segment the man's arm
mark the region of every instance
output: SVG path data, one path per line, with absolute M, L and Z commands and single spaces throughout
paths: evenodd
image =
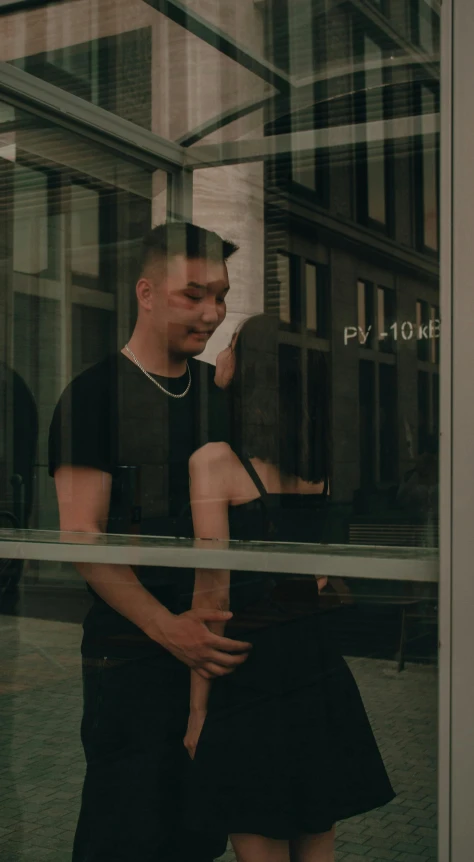
M 229 651 L 244 651 L 249 645 L 214 635 L 205 624 L 209 622 L 225 622 L 232 615 L 215 609 L 193 610 L 180 615 L 174 615 L 146 590 L 138 579 L 130 566 L 117 565 L 78 563 L 77 569 L 98 595 L 110 606 L 141 629 L 149 637 L 206 678 L 231 672 L 240 661 L 240 656 L 228 655 Z M 106 531 L 110 501 L 112 478 L 110 474 L 93 468 L 62 465 L 54 472 L 60 517 L 60 529 L 66 531 L 93 533 L 102 533 Z

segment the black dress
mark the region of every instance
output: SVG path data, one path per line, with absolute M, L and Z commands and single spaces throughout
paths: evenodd
M 228 833 L 248 833 L 289 840 L 301 834 L 315 834 L 328 831 L 336 821 L 380 807 L 395 798 L 356 684 L 330 633 L 330 614 L 318 613 L 318 592 L 315 578 L 299 583 L 289 576 L 268 578 L 256 573 L 231 573 L 230 599 L 234 617 L 225 634 L 252 642 L 253 648 L 248 660 L 231 675 L 213 681 L 206 719 L 190 770 L 187 805 L 191 827 L 197 830 L 223 829 Z M 243 462 L 262 496 L 254 502 L 230 508 L 229 514 L 232 538 L 251 539 L 271 538 L 280 541 L 317 541 L 322 521 L 322 499 L 315 495 L 268 495 L 248 460 Z

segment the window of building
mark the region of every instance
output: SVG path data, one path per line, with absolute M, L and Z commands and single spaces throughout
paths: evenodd
M 293 254 L 281 251 L 276 254 L 276 267 L 272 265 L 273 256 L 269 255 L 266 295 L 266 311 L 279 316 L 278 345 L 280 386 L 284 396 L 287 415 L 280 417 L 280 446 L 284 446 L 287 454 L 292 453 L 294 469 L 315 470 L 321 476 L 329 470 L 328 456 L 329 444 L 330 362 L 331 337 L 329 265 L 321 261 L 328 259 L 328 250 L 322 246 L 315 247 L 294 237 Z M 277 279 L 270 277 L 273 270 L 278 274 Z M 312 250 L 315 260 L 309 257 Z
M 285 461 L 291 455 L 293 459 L 292 469 L 296 475 L 306 475 L 308 471 L 314 475 L 324 476 L 328 474 L 330 467 L 328 461 L 329 409 L 330 378 L 329 371 L 329 352 L 325 350 L 310 348 L 303 341 L 298 345 L 279 343 L 279 390 L 286 408 L 285 415 L 280 417 L 280 448 L 285 450 Z
M 439 12 L 434 7 L 432 0 L 411 0 L 410 4 L 412 37 L 413 41 L 423 49 L 427 54 L 431 55 L 438 49 L 439 43 Z
M 394 353 L 399 335 L 396 314 L 396 295 L 393 289 L 375 285 L 371 282 L 359 281 L 357 285 L 358 329 L 358 337 L 359 345 L 366 349 L 373 349 L 385 353 Z
M 304 266 L 304 288 L 306 304 L 306 328 L 321 338 L 327 338 L 329 327 L 329 311 L 328 278 L 327 268 L 323 265 L 305 261 Z
M 360 444 L 360 467 L 361 487 L 396 482 L 398 477 L 397 374 L 396 365 L 362 358 L 359 363 L 359 422 Z
M 378 466 L 380 483 L 387 483 L 396 481 L 398 474 L 397 452 L 398 448 L 397 405 L 398 392 L 397 383 L 397 369 L 395 365 L 380 363 L 378 370 L 378 453 L 379 461 Z
M 39 482 L 29 526 L 50 529 L 56 524 L 57 512 L 53 487 L 46 479 L 47 435 L 53 409 L 61 391 L 70 379 L 117 348 L 128 336 L 135 309 L 130 307 L 136 270 L 138 243 L 151 221 L 152 172 L 125 160 L 67 131 L 16 109 L 4 114 L 10 142 L 5 158 L 0 159 L 0 189 L 8 230 L 3 232 L 5 261 L 9 261 L 2 289 L 12 310 L 8 342 L 4 342 L 4 357 L 30 390 L 38 412 L 38 450 L 41 460 L 33 465 Z
M 328 270 L 326 265 L 308 260 L 297 255 L 279 251 L 275 258 L 276 263 L 274 279 L 270 279 L 267 291 L 267 308 L 271 311 L 278 308 L 278 314 L 282 325 L 297 331 L 303 327 L 315 337 L 325 340 L 329 335 L 329 295 Z
M 435 364 L 439 362 L 440 320 L 440 312 L 438 306 L 432 305 L 428 302 L 423 300 L 418 300 L 416 304 L 417 355 L 420 361 Z
M 386 231 L 390 230 L 390 152 L 388 143 L 374 124 L 385 119 L 388 113 L 387 98 L 384 88 L 386 81 L 386 73 L 384 69 L 384 50 L 371 36 L 356 29 L 354 44 L 355 61 L 362 60 L 363 68 L 355 74 L 355 118 L 357 123 L 366 124 L 365 142 L 356 144 L 357 197 L 357 210 L 358 220 L 376 229 Z
M 416 304 L 418 377 L 418 453 L 423 454 L 433 436 L 437 434 L 439 427 L 439 377 L 440 313 L 439 307 L 424 300 L 418 300 Z
M 375 329 L 374 300 L 374 289 L 372 284 L 360 280 L 357 285 L 358 327 L 358 336 L 359 344 L 367 349 L 371 348 Z
M 435 121 L 439 111 L 439 98 L 435 91 L 427 86 L 421 85 L 418 91 L 418 99 L 420 115 L 421 135 L 415 151 L 415 169 L 418 180 L 415 194 L 417 241 L 418 246 L 421 250 L 437 255 L 439 243 L 439 134 L 435 127 Z
M 394 353 L 398 334 L 397 330 L 396 309 L 396 295 L 393 289 L 377 286 L 377 333 L 379 350 L 386 353 Z
M 375 423 L 376 409 L 375 364 L 367 360 L 360 360 L 359 365 L 359 428 L 360 450 L 360 487 L 374 486 L 376 479 L 376 427 Z
M 296 289 L 294 274 L 294 269 L 290 255 L 282 253 L 277 253 L 276 258 L 276 275 L 277 301 L 280 321 L 284 324 L 292 325 L 298 322 L 297 308 L 295 299 Z
M 397 369 L 394 356 L 399 338 L 395 290 L 360 280 L 357 284 L 358 338 L 361 355 L 359 363 L 359 413 L 361 472 L 361 483 L 384 484 L 395 481 L 398 475 L 397 445 Z
M 70 93 L 146 128 L 151 128 L 151 30 L 148 26 L 76 44 L 56 47 L 33 55 L 24 56 L 12 62 L 29 73 Z
M 51 188 L 47 172 L 31 168 L 26 164 L 17 161 L 14 165 L 13 263 L 16 272 L 37 276 L 48 271 L 50 262 L 50 248 L 48 244 Z
M 71 268 L 77 280 L 83 278 L 89 287 L 91 281 L 95 283 L 99 276 L 100 256 L 100 195 L 97 190 L 76 182 L 71 185 Z
M 322 77 L 312 88 L 310 83 L 293 89 L 288 105 L 268 128 L 270 134 L 290 134 L 292 138 L 292 153 L 279 156 L 275 159 L 275 177 L 279 185 L 289 186 L 295 192 L 324 206 L 328 205 L 329 185 L 329 153 L 316 148 L 312 142 L 311 131 L 327 126 L 326 82 Z M 326 22 L 324 5 L 318 0 L 281 0 L 266 7 L 270 47 L 269 54 L 274 64 L 279 68 L 285 68 L 295 81 L 311 81 L 315 72 L 324 65 L 326 54 Z M 282 106 L 277 103 L 277 112 Z

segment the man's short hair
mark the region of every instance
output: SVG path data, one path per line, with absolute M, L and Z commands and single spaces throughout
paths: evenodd
M 201 259 L 217 262 L 225 262 L 239 249 L 236 244 L 220 237 L 217 233 L 187 222 L 171 222 L 156 226 L 145 235 L 142 242 L 142 249 L 140 265 L 141 273 L 151 263 L 159 260 L 166 261 L 176 256 L 181 255 L 190 260 Z

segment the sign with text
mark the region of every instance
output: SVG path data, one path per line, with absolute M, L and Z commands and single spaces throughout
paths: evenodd
M 438 339 L 440 336 L 440 319 L 433 319 L 425 324 L 415 324 L 410 321 L 405 321 L 400 324 L 397 322 L 388 327 L 388 332 L 379 332 L 377 337 L 380 342 L 390 337 L 395 341 L 428 340 Z M 359 344 L 363 346 L 365 345 L 374 327 L 370 326 L 365 330 L 359 326 L 348 326 L 344 328 L 344 343 L 346 347 L 352 339 L 358 339 Z

